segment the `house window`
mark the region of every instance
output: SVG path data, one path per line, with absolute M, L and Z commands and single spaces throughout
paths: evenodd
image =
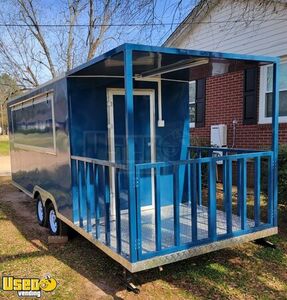
M 260 68 L 260 91 L 259 114 L 259 123 L 272 123 L 272 99 L 273 93 L 272 94 L 273 85 L 273 65 L 268 65 Z M 279 99 L 279 122 L 287 122 L 287 60 L 281 62 L 280 66 Z
M 190 128 L 196 127 L 195 126 L 195 107 L 196 89 L 196 81 L 190 81 L 189 84 L 189 110 L 190 124 Z

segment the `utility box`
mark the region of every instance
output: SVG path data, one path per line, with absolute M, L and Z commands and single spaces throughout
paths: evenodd
M 227 125 L 223 124 L 218 124 L 220 125 L 212 125 L 211 128 L 211 146 L 216 147 L 226 147 L 227 145 Z
M 223 124 L 218 124 L 220 125 L 212 125 L 211 128 L 211 146 L 214 147 L 218 147 L 220 148 L 227 147 L 227 125 Z M 213 156 L 223 156 L 223 152 L 221 151 L 214 151 L 213 154 Z M 217 161 L 217 164 L 222 164 L 222 161 Z

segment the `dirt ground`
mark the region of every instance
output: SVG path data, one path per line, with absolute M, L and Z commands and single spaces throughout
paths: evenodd
M 9 151 L 8 136 L 6 135 L 0 135 L 0 176 L 10 176 L 11 172 L 10 161 Z
M 10 161 L 10 156 L 0 156 L 0 176 L 10 176 L 11 172 Z
M 139 296 L 126 291 L 120 278 L 122 268 L 115 262 L 78 234 L 63 246 L 49 246 L 47 242 L 48 236 L 48 230 L 39 226 L 36 221 L 34 204 L 32 200 L 10 184 L 10 178 L 0 176 L 0 273 L 17 277 L 42 277 L 48 273 L 59 282 L 55 292 L 43 294 L 43 299 L 141 299 L 287 299 L 287 240 L 286 211 L 280 214 L 285 217 L 281 223 L 282 229 L 279 235 L 270 239 L 279 247 L 275 250 L 266 248 L 250 243 L 194 258 L 164 267 L 162 273 L 157 269 L 139 273 L 136 277 L 141 284 Z M 19 299 L 14 292 L 0 292 L 0 299 Z

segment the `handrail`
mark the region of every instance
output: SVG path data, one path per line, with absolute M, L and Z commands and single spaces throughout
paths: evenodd
M 122 164 L 118 164 L 114 162 L 103 160 L 91 158 L 85 157 L 71 155 L 71 159 L 85 162 L 89 163 L 98 164 L 96 165 L 101 165 L 109 167 L 113 167 L 118 169 L 127 170 L 127 166 Z
M 202 146 L 204 147 L 198 146 L 188 146 L 189 149 L 200 150 L 211 150 L 215 151 L 230 152 L 248 153 L 253 152 L 251 153 L 258 152 L 264 152 L 267 150 L 256 150 L 252 149 L 236 148 L 232 148 L 218 147 L 214 147 Z
M 267 156 L 271 157 L 274 153 L 271 151 L 263 151 L 265 152 L 244 153 L 236 154 L 227 156 L 213 157 L 205 157 L 192 159 L 175 161 L 160 162 L 148 163 L 136 164 L 136 168 L 139 169 L 146 169 L 158 167 L 166 167 L 180 165 L 184 165 L 190 163 L 205 163 L 221 161 L 230 160 L 236 160 L 244 158 L 249 159 L 249 158 L 253 158 Z

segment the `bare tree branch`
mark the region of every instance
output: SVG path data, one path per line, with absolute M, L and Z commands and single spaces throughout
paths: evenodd
M 22 9 L 21 13 L 22 13 L 23 20 L 30 30 L 41 46 L 43 50 L 48 61 L 49 67 L 49 71 L 50 71 L 53 78 L 56 77 L 56 71 L 53 63 L 52 58 L 49 47 L 48 46 L 40 28 L 36 12 L 33 4 L 33 0 L 18 0 L 19 5 Z
M 9 13 L 0 14 L 0 22 L 4 24 L 15 24 L 15 26 L 0 27 L 0 73 L 6 73 L 17 80 L 18 84 L 27 88 L 34 87 L 62 72 L 69 70 L 82 63 L 93 58 L 98 53 L 109 49 L 128 40 L 130 36 L 141 38 L 141 32 L 145 31 L 144 26 L 121 27 L 113 25 L 118 24 L 143 23 L 149 24 L 150 32 L 153 31 L 153 23 L 156 18 L 155 0 L 57 0 L 57 5 L 51 7 L 46 0 L 5 0 L 6 7 L 2 10 Z
M 69 8 L 69 22 L 68 37 L 68 41 L 66 57 L 67 70 L 68 70 L 72 69 L 73 65 L 73 60 L 74 52 L 73 54 L 74 48 L 74 40 L 75 42 L 74 33 L 74 27 L 76 23 L 78 17 L 81 12 L 85 7 L 87 5 L 82 5 L 84 6 L 80 7 L 81 0 L 68 0 Z
M 109 0 L 105 0 L 104 3 L 103 15 L 102 20 L 100 26 L 99 32 L 97 36 L 95 36 L 95 29 L 96 19 L 94 16 L 94 0 L 89 0 L 89 26 L 88 35 L 87 37 L 89 50 L 88 51 L 87 60 L 89 60 L 93 58 L 100 43 L 106 32 L 110 27 L 110 22 L 112 14 L 112 8 L 110 7 L 111 1 Z M 120 1 L 115 1 L 113 9 L 115 12 L 119 6 Z

